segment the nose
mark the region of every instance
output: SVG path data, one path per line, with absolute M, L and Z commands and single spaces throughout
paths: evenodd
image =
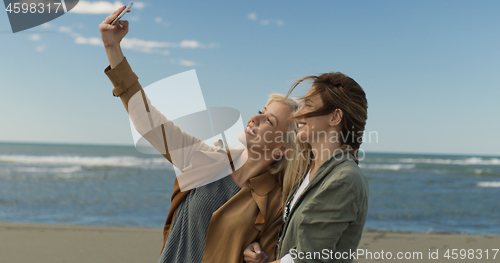
M 261 114 L 256 114 L 258 115 L 252 115 L 249 120 L 249 123 L 252 123 L 253 122 L 257 127 L 260 123 L 260 118 Z

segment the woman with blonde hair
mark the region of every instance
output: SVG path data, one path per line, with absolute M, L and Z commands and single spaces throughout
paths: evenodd
M 126 6 L 122 6 L 98 25 L 109 62 L 105 72 L 114 86 L 113 95 L 121 98 L 122 102 L 137 130 L 146 139 L 169 161 L 182 172 L 175 180 L 171 206 L 165 223 L 163 247 L 158 262 L 243 262 L 243 250 L 255 240 L 262 245 L 262 250 L 273 259 L 277 240 L 278 231 L 282 224 L 282 208 L 286 197 L 293 186 L 293 178 L 305 171 L 307 160 L 296 158 L 300 144 L 296 141 L 297 122 L 289 118 L 300 107 L 297 102 L 279 94 L 272 94 L 263 109 L 249 119 L 240 139 L 246 144 L 246 148 L 225 150 L 220 145 L 213 147 L 182 131 L 169 120 L 151 104 L 121 50 L 120 42 L 128 32 L 129 26 L 128 21 L 121 21 L 114 26 L 110 24 Z M 218 174 L 226 175 L 219 180 L 185 189 L 179 178 L 208 178 Z
M 367 118 L 367 102 L 365 93 L 355 80 L 339 72 L 335 72 L 312 76 L 307 76 L 297 81 L 291 88 L 288 94 L 300 83 L 306 80 L 313 80 L 312 86 L 302 99 L 303 103 L 300 109 L 292 117 L 298 121 L 297 140 L 308 143 L 310 150 L 310 167 L 288 197 L 285 205 L 283 218 L 284 224 L 280 232 L 277 250 L 277 262 L 285 263 L 296 262 L 352 262 L 352 253 L 355 252 L 360 241 L 367 215 L 369 190 L 367 180 L 358 166 L 358 154 Z M 258 253 L 261 246 L 257 242 L 251 244 L 244 252 L 245 262 L 267 262 L 264 253 Z

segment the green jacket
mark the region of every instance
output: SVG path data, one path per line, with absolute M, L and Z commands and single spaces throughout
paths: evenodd
M 338 150 L 323 163 L 322 163 L 303 192 L 294 205 L 282 227 L 277 248 L 277 258 L 281 258 L 289 252 L 295 262 L 352 262 L 352 255 L 356 250 L 360 241 L 367 214 L 369 189 L 367 179 L 354 161 L 354 157 L 346 150 Z M 295 191 L 300 185 L 296 185 L 288 197 L 287 203 L 293 198 Z M 344 259 L 336 259 L 336 257 L 344 256 Z

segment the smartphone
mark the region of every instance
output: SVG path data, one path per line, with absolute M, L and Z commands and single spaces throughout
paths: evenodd
M 111 25 L 115 25 L 117 21 L 119 21 L 127 12 L 132 7 L 133 3 L 132 1 L 120 14 L 118 17 L 111 22 Z

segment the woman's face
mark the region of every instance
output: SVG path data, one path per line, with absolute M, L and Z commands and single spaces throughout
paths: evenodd
M 297 119 L 298 125 L 297 139 L 301 142 L 312 144 L 315 143 L 322 143 L 326 140 L 327 136 L 327 131 L 329 127 L 329 123 L 330 115 L 323 115 L 321 116 L 316 116 L 307 118 L 303 117 Z M 312 87 L 306 95 L 302 105 L 298 111 L 294 115 L 296 116 L 311 112 L 312 112 L 323 107 L 323 102 L 319 94 L 310 95 L 313 89 Z
M 288 119 L 291 115 L 291 109 L 282 102 L 275 101 L 272 102 L 250 118 L 244 131 L 249 151 L 256 152 L 260 154 L 265 154 L 262 158 L 273 158 L 273 155 L 278 155 L 278 151 L 272 151 L 282 148 L 286 139 L 288 125 L 289 121 Z

